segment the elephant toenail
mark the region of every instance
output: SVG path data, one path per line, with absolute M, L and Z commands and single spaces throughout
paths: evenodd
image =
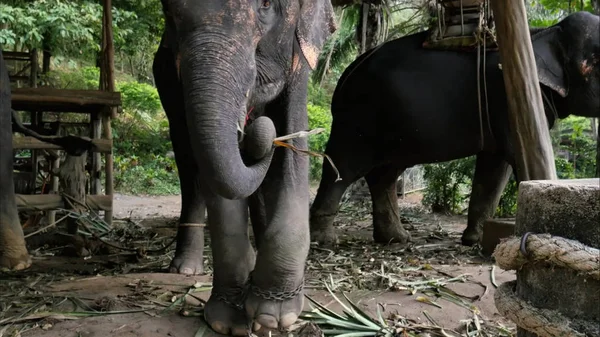
M 182 274 L 189 275 L 193 274 L 193 272 L 191 268 L 183 268 L 181 272 Z
M 276 329 L 278 328 L 278 324 L 277 320 L 274 316 L 266 314 L 260 314 L 256 319 L 257 322 L 263 326 L 264 326 L 269 329 Z
M 226 335 L 230 334 L 229 333 L 229 329 L 226 324 L 223 324 L 223 323 L 219 321 L 214 321 L 216 322 L 211 323 L 211 328 L 218 333 Z
M 231 334 L 234 336 L 247 336 L 248 334 L 247 328 L 245 327 L 235 327 L 231 329 Z
M 255 331 L 257 331 L 261 329 L 262 328 L 261 324 L 260 324 L 257 322 L 253 322 L 253 326 L 252 330 Z
M 298 318 L 298 315 L 294 313 L 287 313 L 282 316 L 280 322 L 279 323 L 280 328 L 286 328 L 290 326 L 296 322 Z

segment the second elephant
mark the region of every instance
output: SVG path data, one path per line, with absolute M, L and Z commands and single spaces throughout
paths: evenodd
M 423 49 L 429 32 L 422 32 L 388 42 L 362 55 L 347 68 L 338 82 L 332 101 L 333 124 L 326 151 L 338 169 L 342 180 L 336 182 L 336 175 L 328 161 L 324 161 L 322 179 L 310 213 L 311 240 L 327 245 L 337 242 L 333 224 L 341 197 L 351 183 L 364 176 L 369 186 L 373 204 L 374 241 L 382 243 L 410 241 L 410 235 L 401 225 L 397 206 L 396 183 L 398 177 L 406 168 L 421 164 L 447 161 L 477 155 L 476 165 L 468 213 L 468 225 L 462 236 L 463 245 L 472 245 L 480 241 L 482 223 L 492 215 L 516 162 L 509 129 L 507 100 L 498 51 L 488 51 L 486 55 L 486 80 L 489 114 L 483 105 L 480 121 L 477 80 L 477 52 Z M 549 126 L 571 114 L 589 117 L 600 117 L 600 54 L 599 17 L 587 12 L 576 12 L 549 28 L 532 30 L 532 42 Z M 482 97 L 484 92 L 482 75 L 481 86 Z

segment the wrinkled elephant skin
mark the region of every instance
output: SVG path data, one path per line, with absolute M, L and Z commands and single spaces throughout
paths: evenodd
M 27 269 L 31 264 L 31 260 L 26 247 L 22 229 L 18 216 L 13 179 L 13 162 L 12 131 L 11 120 L 12 116 L 11 109 L 11 92 L 9 78 L 2 52 L 0 49 L 0 269 L 17 270 Z
M 308 158 L 283 148 L 273 149 L 274 137 L 308 129 L 306 106 L 308 77 L 326 38 L 334 31 L 332 6 L 328 1 L 207 0 L 203 1 L 161 0 L 166 22 L 161 44 L 155 56 L 153 71 L 162 104 L 169 120 L 170 133 L 178 169 L 182 194 L 182 203 L 175 256 L 170 265 L 170 272 L 186 274 L 199 274 L 203 272 L 204 224 L 209 228 L 213 257 L 213 290 L 205 309 L 205 318 L 214 330 L 223 334 L 246 335 L 249 321 L 254 328 L 265 326 L 270 328 L 287 327 L 295 322 L 302 308 L 303 298 L 302 291 L 304 268 L 309 246 Z M 255 253 L 248 236 L 248 216 L 252 222 L 257 248 Z M 298 148 L 307 148 L 306 139 L 295 139 L 290 142 Z
M 324 161 L 322 177 L 317 195 L 310 211 L 311 240 L 333 247 L 337 242 L 333 224 L 342 194 L 351 183 L 364 176 L 369 186 L 373 205 L 373 240 L 381 243 L 410 241 L 410 235 L 401 225 L 397 205 L 396 180 L 405 169 L 415 165 L 447 161 L 477 155 L 468 214 L 468 224 L 461 239 L 464 246 L 480 242 L 482 223 L 492 216 L 515 164 L 509 128 L 507 101 L 498 51 L 487 51 L 485 77 L 481 76 L 482 113 L 480 118 L 477 84 L 477 52 L 423 49 L 422 45 L 429 32 L 422 32 L 387 42 L 362 55 L 347 68 L 339 80 L 332 101 L 333 128 L 325 150 L 340 172 L 342 180 L 336 183 L 336 175 L 328 161 Z M 549 126 L 553 126 L 557 118 L 564 118 L 571 114 L 589 117 L 600 117 L 600 45 L 598 16 L 585 12 L 576 12 L 555 25 L 544 29 L 532 29 L 532 42 Z M 487 92 L 489 113 L 486 112 L 485 88 Z

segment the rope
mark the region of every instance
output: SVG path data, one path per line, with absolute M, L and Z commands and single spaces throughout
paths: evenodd
M 534 307 L 518 297 L 514 290 L 516 286 L 516 281 L 511 281 L 503 284 L 497 288 L 494 297 L 496 307 L 501 314 L 517 324 L 520 327 L 536 334 L 542 337 L 585 337 L 585 335 L 576 331 L 570 327 L 570 320 L 554 310 L 542 309 L 538 309 Z
M 487 62 L 486 58 L 487 52 L 487 37 L 490 36 L 495 42 L 496 38 L 488 25 L 487 20 L 484 15 L 489 6 L 486 0 L 485 2 L 480 4 L 478 26 L 476 30 L 475 35 L 477 46 L 477 83 L 480 131 L 481 144 L 481 148 L 483 148 L 485 143 L 483 127 L 483 117 L 481 93 L 481 72 L 483 69 L 483 79 L 485 102 L 485 112 L 487 119 L 487 127 L 493 140 L 493 134 L 491 126 L 487 88 Z M 483 66 L 481 66 L 481 55 L 483 52 Z
M 600 280 L 600 250 L 584 245 L 577 241 L 547 234 L 536 234 L 526 233 L 522 238 L 514 237 L 503 240 L 496 248 L 493 255 L 499 267 L 505 270 L 518 270 L 528 263 L 542 262 L 554 264 L 559 267 L 570 269 L 596 280 Z M 517 296 L 515 290 L 517 281 L 510 281 L 497 288 L 495 296 L 495 305 L 501 314 L 514 322 L 521 328 L 536 334 L 541 337 L 582 337 L 587 336 L 570 327 L 572 321 L 555 310 L 536 308 Z
M 531 234 L 526 237 L 525 248 L 529 254 L 528 258 L 523 255 L 520 248 L 521 242 L 520 238 L 514 237 L 504 241 L 498 245 L 493 254 L 499 267 L 506 270 L 517 270 L 527 263 L 544 261 L 552 263 L 560 267 L 571 269 L 589 276 L 600 281 L 600 250 L 586 246 L 577 241 L 549 235 L 550 234 Z

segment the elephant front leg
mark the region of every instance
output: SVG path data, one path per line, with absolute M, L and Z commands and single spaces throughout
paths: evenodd
M 462 244 L 466 246 L 472 246 L 480 241 L 482 233 L 483 222 L 493 216 L 503 191 L 510 177 L 511 171 L 511 167 L 501 154 L 495 154 L 483 152 L 477 155 L 476 164 L 468 210 L 468 216 L 467 227 L 461 236 Z
M 171 52 L 165 48 L 159 48 L 156 54 L 153 69 L 156 84 L 161 101 L 169 121 L 170 134 L 179 175 L 182 203 L 176 242 L 176 249 L 175 256 L 170 265 L 169 270 L 172 273 L 190 274 L 194 275 L 203 273 L 204 229 L 206 205 L 201 190 L 202 190 L 200 173 L 193 154 L 185 116 L 185 112 L 182 88 L 177 76 L 175 61 Z
M 267 177 L 257 192 L 259 203 L 253 203 L 253 207 L 262 207 L 262 210 L 252 210 L 256 214 L 263 214 L 255 217 L 265 224 L 256 231 L 258 247 L 256 265 L 252 272 L 245 306 L 249 318 L 254 320 L 255 330 L 263 326 L 271 329 L 288 327 L 296 321 L 303 307 L 303 284 L 304 270 L 309 248 L 308 206 L 309 202 L 308 179 L 308 158 L 286 149 L 278 148 Z M 306 149 L 306 140 L 296 140 L 294 146 Z
M 401 222 L 399 212 L 397 200 L 398 200 L 396 183 L 399 175 L 402 173 L 403 169 L 399 169 L 391 165 L 386 165 L 375 168 L 368 173 L 365 177 L 369 187 L 372 199 L 373 217 L 373 237 L 375 242 L 387 244 L 388 243 L 405 243 L 411 240 L 411 236 L 404 228 Z
M 241 336 L 247 335 L 248 323 L 244 309 L 244 299 L 249 273 L 254 268 L 255 260 L 255 253 L 250 243 L 248 235 L 248 207 L 245 200 L 230 200 L 219 197 L 209 200 L 208 207 L 208 221 L 210 225 L 211 244 L 213 255 L 213 289 L 204 311 L 205 319 L 217 333 Z

